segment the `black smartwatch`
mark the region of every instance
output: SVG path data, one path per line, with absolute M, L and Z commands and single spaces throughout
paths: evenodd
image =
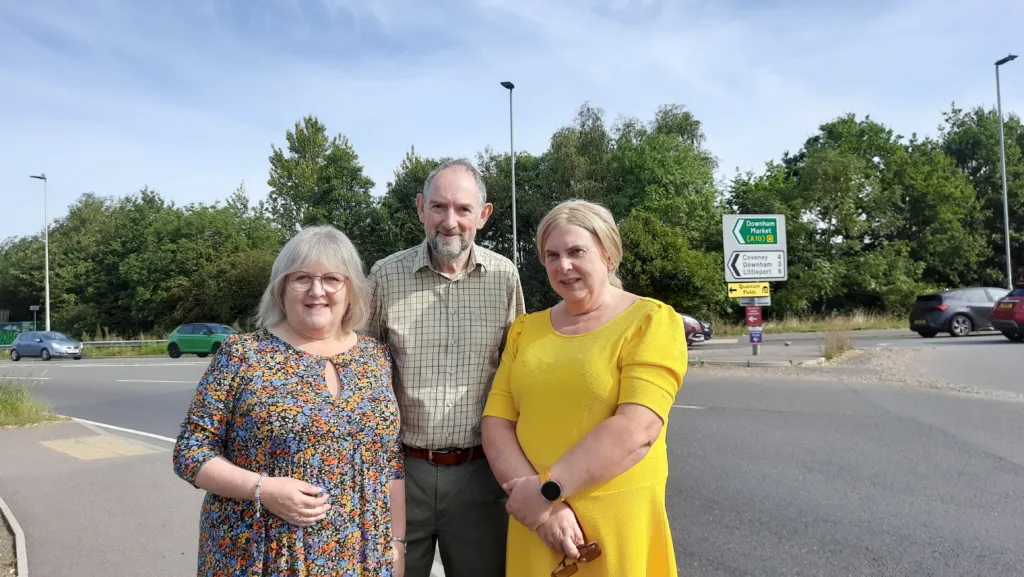
M 557 503 L 561 501 L 562 489 L 560 485 L 557 481 L 550 479 L 550 474 L 546 471 L 540 475 L 541 485 L 541 494 L 544 499 L 552 503 Z

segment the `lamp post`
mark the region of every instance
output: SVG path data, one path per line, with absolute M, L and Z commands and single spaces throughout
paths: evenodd
M 999 70 L 1000 66 L 1017 58 L 1016 55 L 1011 54 L 995 62 L 997 90 L 997 108 L 999 119 L 1000 152 L 1004 218 L 1004 234 L 1005 240 L 1006 262 L 1007 285 L 1009 290 L 1013 291 L 1013 282 L 1011 260 L 1011 249 L 1009 231 L 1008 196 L 1007 191 L 1006 165 L 1003 126 L 1003 119 L 1001 111 L 1001 98 L 1000 93 Z
M 49 277 L 48 254 L 48 219 L 47 196 L 47 188 L 48 180 L 45 173 L 38 175 L 30 175 L 31 178 L 42 180 L 44 184 L 44 226 L 45 280 L 45 330 L 50 332 L 50 296 Z
M 510 135 L 511 184 L 512 214 L 513 254 L 513 262 L 518 269 L 518 252 L 517 235 L 516 212 L 515 160 L 513 126 L 513 96 L 514 84 L 508 81 L 504 81 L 500 84 L 509 91 L 509 113 Z

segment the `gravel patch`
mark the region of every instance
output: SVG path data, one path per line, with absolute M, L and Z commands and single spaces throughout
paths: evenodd
M 995 400 L 1024 403 L 1024 394 L 978 387 L 935 377 L 926 373 L 924 368 L 937 361 L 942 352 L 935 349 L 878 348 L 874 349 L 859 349 L 848 352 L 838 359 L 818 365 L 763 368 L 711 365 L 692 365 L 689 370 L 690 374 L 733 376 L 750 375 L 752 371 L 766 378 L 782 378 L 808 380 L 819 380 L 826 379 L 847 382 L 875 383 L 893 386 L 912 387 L 942 391 L 954 394 L 981 396 Z
M 0 520 L 0 576 L 5 577 L 10 577 L 16 575 L 16 568 L 15 545 L 13 535 L 8 525 L 4 522 Z

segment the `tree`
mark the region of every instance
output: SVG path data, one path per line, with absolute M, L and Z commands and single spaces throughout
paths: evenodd
M 268 209 L 274 221 L 290 239 L 301 227 L 322 224 L 331 224 L 346 233 L 358 247 L 369 241 L 368 236 L 372 234 L 367 225 L 373 220 L 372 212 L 376 209 L 371 193 L 374 181 L 364 174 L 355 150 L 346 137 L 340 134 L 332 138 L 327 137 L 326 127 L 314 116 L 306 116 L 286 133 L 287 152 L 271 145 Z

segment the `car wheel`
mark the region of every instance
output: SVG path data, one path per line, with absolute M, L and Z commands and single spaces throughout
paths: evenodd
M 13 349 L 10 352 L 10 356 L 11 360 L 15 362 L 19 361 L 21 357 L 17 350 Z
M 82 358 L 82 356 L 76 356 L 72 358 L 75 360 L 81 360 Z
M 205 358 L 207 357 L 209 353 L 197 353 L 197 357 L 201 358 Z
M 920 336 L 926 338 L 932 338 L 936 336 L 937 335 L 937 331 L 931 330 L 923 330 L 921 331 L 917 331 Z
M 47 361 L 51 360 L 51 355 L 48 349 L 44 348 L 41 351 L 41 358 L 43 361 Z
M 1024 333 L 1002 333 L 1006 338 L 1013 342 L 1024 342 Z
M 950 322 L 949 333 L 955 337 L 963 337 L 967 336 L 972 332 L 973 328 L 971 320 L 967 316 L 958 314 L 953 317 Z
M 216 354 L 219 349 L 221 345 L 221 343 L 220 342 L 216 342 L 212 345 L 211 352 L 211 353 Z
M 180 347 L 175 343 L 171 343 L 168 347 L 168 353 L 171 358 L 179 358 L 181 355 Z

